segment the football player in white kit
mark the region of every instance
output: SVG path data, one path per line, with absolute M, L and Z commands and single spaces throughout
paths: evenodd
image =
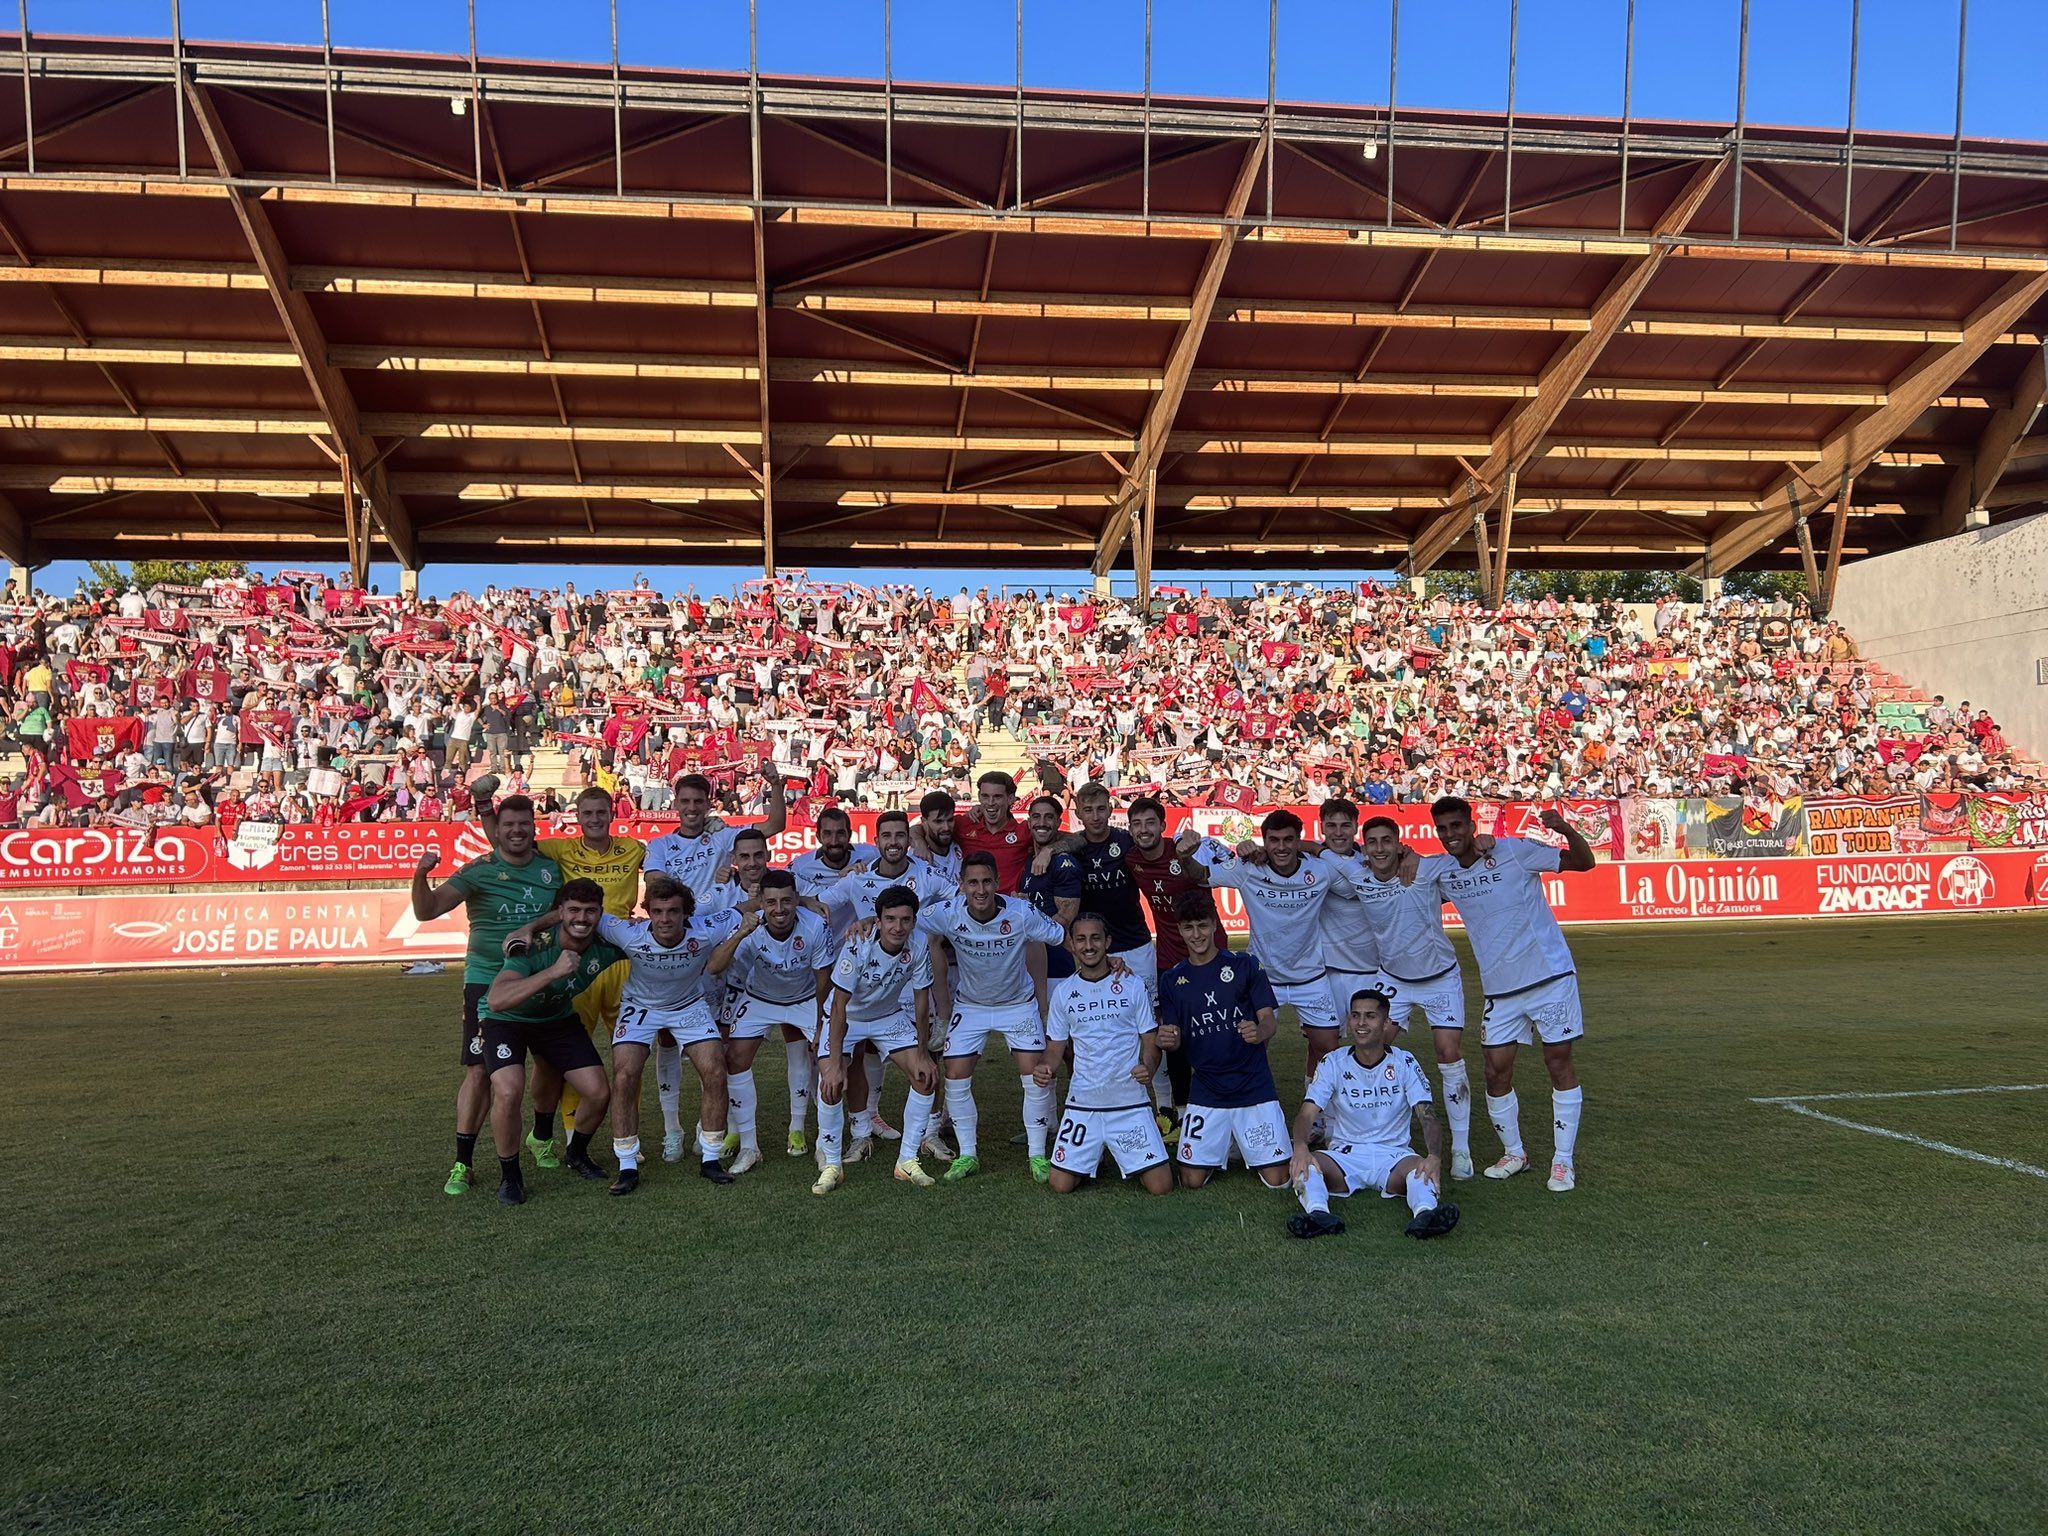
M 814 832 L 819 846 L 792 859 L 788 869 L 796 878 L 799 895 L 805 902 L 823 906 L 822 893 L 857 867 L 872 865 L 881 855 L 872 844 L 853 844 L 851 817 L 842 807 L 830 806 L 816 813 Z M 854 920 L 853 908 L 825 909 L 834 954 Z M 800 1071 L 810 1073 L 814 1068 L 815 1050 L 792 1043 L 787 1046 L 788 1068 L 792 1082 Z M 872 1087 L 867 1102 L 872 1106 L 878 1102 L 881 1060 L 870 1052 L 865 1059 L 875 1070 L 868 1080 Z M 874 1134 L 888 1140 L 897 1140 L 899 1133 L 873 1112 Z M 808 1148 L 791 1140 L 791 1156 L 801 1156 Z
M 1306 1041 L 1305 1073 L 1311 1077 L 1319 1061 L 1340 1043 L 1344 1014 L 1333 1007 L 1325 979 L 1323 912 L 1328 902 L 1356 900 L 1354 890 L 1340 863 L 1320 854 L 1304 855 L 1301 846 L 1302 822 L 1293 812 L 1282 810 L 1271 812 L 1261 825 L 1263 862 L 1247 862 L 1220 839 L 1196 837 L 1191 827 L 1180 836 L 1183 852 L 1190 852 L 1212 888 L 1235 888 L 1241 893 L 1251 934 L 1250 949 L 1260 960 L 1280 1006 L 1293 1006 Z
M 822 1001 L 828 989 L 833 949 L 824 919 L 798 906 L 795 878 L 785 870 L 762 871 L 757 898 L 744 909 L 741 926 L 714 951 L 707 964 L 707 974 L 726 977 L 726 1008 L 721 1018 L 733 1124 L 727 1139 L 736 1131 L 739 1143 L 728 1171 L 737 1177 L 762 1163 L 756 1128 L 758 1101 L 751 1082 L 754 1058 L 771 1028 L 779 1025 L 808 1051 L 802 1075 L 790 1074 L 790 1156 L 805 1152 L 804 1132 L 811 1098 Z
M 1584 1099 L 1573 1061 L 1573 1043 L 1585 1033 L 1573 958 L 1545 894 L 1541 876 L 1561 870 L 1584 872 L 1596 867 L 1592 847 L 1555 808 L 1542 812 L 1542 824 L 1566 840 L 1565 850 L 1514 837 L 1497 837 L 1489 850 L 1476 844 L 1471 806 L 1462 798 L 1447 796 L 1434 802 L 1431 814 L 1446 853 L 1418 861 L 1413 882 L 1457 907 L 1478 961 L 1485 1000 L 1482 1029 L 1489 1116 L 1502 1139 L 1505 1155 L 1484 1171 L 1489 1178 L 1507 1179 L 1527 1168 L 1513 1075 L 1519 1045 L 1539 1042 L 1552 1083 L 1556 1145 L 1547 1189 L 1561 1194 L 1575 1188 L 1575 1147 Z
M 1349 1050 L 1323 1058 L 1293 1124 L 1292 1180 L 1304 1210 L 1289 1219 L 1288 1230 L 1294 1237 L 1311 1238 L 1342 1233 L 1346 1224 L 1329 1211 L 1329 1200 L 1372 1189 L 1389 1199 L 1405 1196 L 1412 1215 L 1406 1233 L 1421 1240 L 1445 1235 L 1458 1224 L 1458 1207 L 1439 1201 L 1442 1139 L 1428 1082 L 1412 1055 L 1391 1045 L 1398 1031 L 1383 993 L 1364 989 L 1353 998 L 1349 1019 L 1353 1042 Z M 1326 1144 L 1312 1151 L 1307 1137 L 1319 1113 L 1326 1122 Z M 1414 1154 L 1410 1120 L 1422 1133 L 1427 1155 Z
M 1349 1019 L 1350 999 L 1359 991 L 1380 986 L 1377 936 L 1359 901 L 1325 900 L 1320 915 L 1322 953 L 1331 1009 L 1341 1021 Z M 1358 843 L 1358 812 L 1355 803 L 1338 796 L 1324 802 L 1318 809 L 1322 856 L 1342 871 L 1355 887 L 1364 876 L 1368 863 Z M 1304 853 L 1317 851 L 1314 845 L 1304 843 Z
M 743 828 L 711 824 L 712 784 L 703 774 L 690 773 L 678 776 L 673 787 L 673 807 L 678 819 L 677 830 L 655 839 L 648 845 L 642 867 L 644 873 L 662 873 L 689 889 L 700 910 L 731 865 L 734 844 Z M 683 1129 L 679 1113 L 681 1085 L 680 1050 L 677 1043 L 664 1037 L 656 1043 L 656 1083 L 665 1121 L 664 1160 L 679 1161 L 683 1144 Z M 782 776 L 772 770 L 767 777 L 765 809 L 758 830 L 767 838 L 779 835 L 788 823 Z
M 1466 1007 L 1461 966 L 1443 927 L 1441 898 L 1432 890 L 1404 883 L 1399 874 L 1404 852 L 1398 824 L 1388 817 L 1374 817 L 1364 824 L 1364 873 L 1352 876 L 1359 907 L 1373 927 L 1379 956 L 1378 988 L 1390 997 L 1391 1016 L 1398 1027 L 1425 1016 L 1432 1029 L 1434 1052 L 1442 1082 L 1451 1137 L 1450 1178 L 1470 1180 L 1474 1171 L 1470 1150 L 1471 1107 L 1468 1070 L 1462 1054 Z
M 885 811 L 878 817 L 875 832 L 878 856 L 872 864 L 854 867 L 815 897 L 836 925 L 844 914 L 848 931 L 874 917 L 877 897 L 897 885 L 909 889 L 921 903 L 952 895 L 957 887 L 909 854 L 909 823 L 902 811 Z M 852 1141 L 847 1160 L 857 1162 L 869 1156 L 872 1138 L 894 1139 L 885 1132 L 879 1113 L 885 1061 L 882 1054 L 871 1048 L 864 1050 L 863 1079 L 850 1087 L 849 1107 L 853 1113 Z M 932 1154 L 951 1160 L 955 1149 L 935 1143 Z M 931 941 L 917 939 L 920 949 L 929 949 Z M 932 963 L 943 965 L 938 956 Z
M 1033 1076 L 1049 1100 L 1055 1073 L 1071 1047 L 1073 1055 L 1068 1100 L 1062 1115 L 1047 1181 L 1053 1193 L 1069 1193 L 1095 1174 L 1107 1149 L 1125 1180 L 1135 1175 L 1149 1195 L 1166 1195 L 1175 1187 L 1174 1171 L 1151 1107 L 1149 1089 L 1161 1055 L 1151 1003 L 1140 978 L 1110 969 L 1108 925 L 1098 914 L 1079 915 L 1068 932 L 1076 972 L 1052 984 L 1046 1021 L 1047 1049 Z
M 919 803 L 919 821 L 910 831 L 910 853 L 956 885 L 960 880 L 964 850 L 953 834 L 958 805 L 953 796 L 942 789 L 925 793 Z
M 918 898 L 908 887 L 898 886 L 882 891 L 874 901 L 875 931 L 844 943 L 831 971 L 828 1042 L 822 1054 L 819 1079 L 820 1176 L 813 1186 L 813 1194 L 826 1195 L 843 1183 L 844 1096 L 851 1050 L 866 1040 L 898 1063 L 912 1080 L 905 1121 L 904 1156 L 895 1163 L 895 1179 L 925 1188 L 937 1182 L 922 1167 L 916 1155 L 933 1108 L 938 1070 L 922 1044 L 929 1013 L 932 975 L 929 946 L 914 934 Z M 906 993 L 913 1000 L 909 1012 L 903 1006 Z
M 957 1137 L 957 1152 L 943 1178 L 956 1182 L 978 1173 L 978 1112 L 971 1082 L 990 1033 L 1000 1033 L 1012 1053 L 1023 1087 L 1023 1115 L 1032 1174 L 1043 1183 L 1051 1170 L 1047 1156 L 1053 1100 L 1052 1090 L 1035 1079 L 1047 1038 L 1028 961 L 1032 946 L 1064 943 L 1067 929 L 1023 898 L 999 895 L 997 863 L 990 853 L 976 851 L 962 862 L 960 895 L 923 903 L 917 912 L 917 933 L 951 945 L 959 971 L 943 1048 L 946 1104 Z
M 649 1052 L 663 1030 L 676 1040 L 698 1073 L 702 1087 L 702 1128 L 698 1136 L 701 1176 L 720 1185 L 733 1181 L 720 1163 L 728 1101 L 723 1048 L 713 1014 L 703 995 L 703 973 L 714 949 L 739 927 L 740 916 L 729 912 L 695 919 L 692 892 L 665 875 L 648 874 L 642 899 L 648 920 L 632 921 L 606 915 L 599 921 L 599 939 L 623 951 L 630 963 L 612 1036 L 613 1145 L 620 1169 L 610 1189 L 614 1195 L 630 1195 L 639 1185 L 640 1143 L 638 1133 L 640 1081 Z M 528 941 L 559 919 L 550 912 L 513 934 Z

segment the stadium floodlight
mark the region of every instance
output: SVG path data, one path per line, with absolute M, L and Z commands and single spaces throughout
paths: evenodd
M 454 116 L 462 117 L 467 115 L 468 107 L 468 101 L 466 97 L 452 94 L 449 99 L 449 109 Z
M 1362 158 L 1367 161 L 1375 161 L 1379 157 L 1380 146 L 1377 140 L 1369 140 L 1361 146 Z
M 1965 531 L 1974 531 L 1988 528 L 1991 520 L 1989 510 L 1981 506 L 1973 506 L 1966 511 L 1962 520 L 1962 525 Z

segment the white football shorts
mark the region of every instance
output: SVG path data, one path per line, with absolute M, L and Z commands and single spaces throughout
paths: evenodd
M 659 1009 L 627 999 L 622 1001 L 612 1035 L 612 1045 L 631 1044 L 652 1047 L 660 1031 L 667 1030 L 681 1047 L 719 1038 L 718 1023 L 708 1003 L 701 997 L 679 1008 Z
M 1095 1176 L 1105 1150 L 1113 1157 L 1120 1173 L 1125 1179 L 1168 1161 L 1167 1151 L 1150 1106 L 1142 1104 L 1113 1109 L 1079 1109 L 1069 1104 L 1063 1113 L 1051 1151 L 1052 1165 L 1080 1176 Z
M 1334 1143 L 1318 1149 L 1318 1155 L 1328 1157 L 1342 1172 L 1347 1188 L 1341 1191 L 1331 1188 L 1332 1196 L 1345 1196 L 1367 1190 L 1376 1190 L 1385 1198 L 1395 1198 L 1385 1187 L 1393 1170 L 1402 1160 L 1416 1155 L 1411 1147 L 1403 1144 L 1369 1143 Z
M 1001 1034 L 1011 1052 L 1042 1052 L 1047 1046 L 1044 1024 L 1035 999 L 1027 999 L 1019 1003 L 993 1007 L 958 1001 L 946 1031 L 942 1054 L 947 1058 L 979 1056 L 984 1051 L 987 1038 L 992 1032 Z
M 1142 980 L 1150 1000 L 1156 1008 L 1158 997 L 1158 972 L 1156 944 L 1148 943 L 1142 946 L 1126 950 L 1112 952 L 1112 958 L 1122 961 L 1132 974 Z
M 1323 976 L 1309 982 L 1296 984 L 1272 982 L 1276 1000 L 1282 1006 L 1294 1006 L 1299 1024 L 1304 1031 L 1314 1029 L 1342 1031 L 1344 1016 L 1333 1010 L 1330 991 Z
M 1566 974 L 1509 995 L 1486 997 L 1482 1017 L 1482 1046 L 1490 1047 L 1511 1044 L 1559 1044 L 1579 1038 L 1585 1033 L 1576 974 Z
M 848 1020 L 843 1045 L 843 1052 L 850 1055 L 861 1041 L 872 1041 L 876 1049 L 886 1056 L 900 1050 L 917 1049 L 920 1045 L 912 1013 L 900 1011 L 877 1020 L 865 1021 Z
M 1330 1006 L 1340 1023 L 1343 1038 L 1348 1038 L 1351 1000 L 1357 992 L 1376 990 L 1388 996 L 1391 1002 L 1394 987 L 1377 970 L 1365 972 L 1333 970 L 1326 972 L 1323 981 L 1328 993 Z
M 1293 1151 L 1285 1113 L 1277 1099 L 1248 1107 L 1220 1108 L 1190 1103 L 1181 1116 L 1178 1161 L 1194 1167 L 1223 1168 L 1233 1139 L 1246 1168 L 1256 1170 L 1288 1162 Z
M 1465 996 L 1461 970 L 1455 966 L 1435 977 L 1414 981 L 1405 980 L 1381 971 L 1382 984 L 1393 994 L 1391 1013 L 1396 1024 L 1406 1025 L 1416 1008 L 1425 1011 L 1431 1028 L 1461 1030 L 1465 1027 Z
M 815 1041 L 818 1022 L 818 1008 L 814 998 L 787 1003 L 771 1001 L 742 990 L 734 990 L 728 993 L 727 1006 L 721 1023 L 729 1039 L 762 1039 L 777 1025 L 795 1029 L 806 1041 Z

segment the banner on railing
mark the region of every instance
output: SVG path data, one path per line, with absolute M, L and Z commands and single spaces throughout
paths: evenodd
M 287 892 L 163 896 L 128 892 L 61 896 L 0 893 L 0 971 L 21 972 L 448 960 L 461 956 L 467 935 L 461 912 L 431 923 L 416 922 L 405 890 L 314 889 Z M 1543 885 L 1552 908 L 1564 924 L 1875 916 L 2048 909 L 2048 852 L 1987 851 L 1936 856 L 1623 862 L 1605 864 L 1586 874 L 1544 876 Z M 1218 892 L 1225 928 L 1237 935 L 1246 931 L 1242 905 L 1235 891 Z

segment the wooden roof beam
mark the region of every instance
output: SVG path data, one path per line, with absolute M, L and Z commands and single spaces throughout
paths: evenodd
M 2015 387 L 2011 403 L 1993 414 L 1981 433 L 1970 461 L 1956 470 L 1949 480 L 1937 529 L 1942 537 L 1964 532 L 1966 515 L 1973 509 L 1984 507 L 2011 465 L 2027 452 L 2026 439 L 2048 401 L 2048 346 L 2033 351 Z
M 1576 396 L 1609 341 L 1624 328 L 1636 303 L 1668 258 L 1668 247 L 1657 246 L 1649 255 L 1628 259 L 1591 309 L 1585 335 L 1560 347 L 1541 373 L 1536 394 L 1511 412 L 1498 431 L 1475 477 L 1481 486 L 1480 513 L 1493 506 L 1508 478 L 1533 460 L 1558 418 Z M 1462 535 L 1473 504 L 1453 497 L 1443 512 L 1422 531 L 1404 568 L 1410 577 L 1425 574 Z M 1709 195 L 1724 162 L 1716 160 L 1699 165 L 1656 222 L 1653 236 L 1662 239 L 1680 236 Z
M 360 472 L 357 480 L 398 560 L 409 570 L 419 568 L 419 549 L 410 514 L 382 467 L 375 464 L 378 451 L 362 428 L 354 398 L 345 380 L 328 360 L 326 338 L 306 298 L 294 287 L 291 267 L 267 212 L 254 195 L 230 188 L 228 200 L 336 445 L 352 463 L 371 467 Z M 223 178 L 239 178 L 242 166 L 206 88 L 190 83 L 186 91 L 210 154 Z M 351 495 L 353 489 L 343 480 L 341 495 Z
M 4 495 L 0 495 L 0 555 L 19 568 L 32 568 L 40 563 L 35 557 L 35 542 L 28 523 L 14 503 Z
M 1967 322 L 1963 341 L 1954 346 L 1930 346 L 1887 389 L 1887 405 L 1859 413 L 1830 440 L 1821 459 L 1810 472 L 1789 473 L 1759 504 L 1753 514 L 1717 532 L 1696 575 L 1722 575 L 1776 544 L 1792 529 L 1802 500 L 1810 506 L 1832 493 L 1845 476 L 1856 476 L 1941 395 L 2048 291 L 2048 275 L 2010 278 Z
M 1230 257 L 1241 232 L 1231 226 L 1244 215 L 1268 144 L 1257 140 L 1246 151 L 1224 209 L 1225 228 L 1206 253 L 1191 297 L 1186 303 L 1182 326 L 1168 354 L 1162 386 L 1148 410 L 1116 507 L 1107 518 L 1096 545 L 1091 567 L 1096 577 L 1106 577 L 1129 532 L 1138 500 L 1153 483 L 1205 332 L 1214 310 Z

